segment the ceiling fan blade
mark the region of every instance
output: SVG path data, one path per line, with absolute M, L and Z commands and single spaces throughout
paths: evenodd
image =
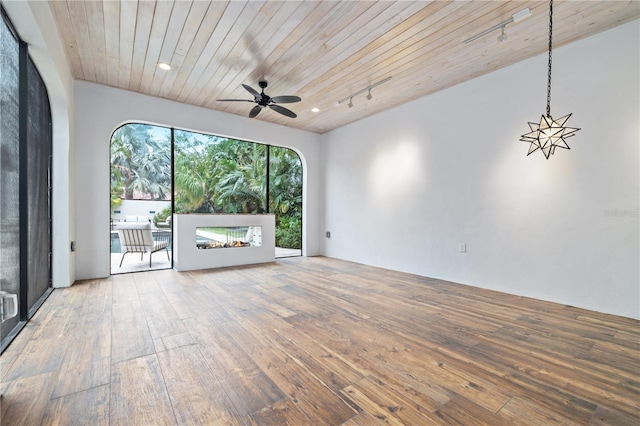
M 261 96 L 261 94 L 251 87 L 245 84 L 242 84 L 243 87 L 255 97 L 258 98 L 262 97 Z
M 272 104 L 269 105 L 269 107 L 275 111 L 292 118 L 296 118 L 297 116 L 295 113 L 288 109 L 278 105 Z
M 300 102 L 301 98 L 297 96 L 283 95 L 285 96 L 276 96 L 271 98 L 272 101 L 276 103 L 291 103 Z
M 217 101 L 228 101 L 245 102 L 255 102 L 254 100 L 238 99 L 217 99 Z
M 262 108 L 260 105 L 256 105 L 256 106 L 252 108 L 249 114 L 249 118 L 253 118 L 257 116 L 259 114 L 262 109 Z

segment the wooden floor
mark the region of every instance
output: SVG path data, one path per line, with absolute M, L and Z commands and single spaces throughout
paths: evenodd
M 76 284 L 68 289 L 56 290 L 2 356 L 2 425 L 74 424 L 100 425 L 223 424 L 291 425 L 460 424 L 468 425 L 639 424 L 640 396 L 640 325 L 638 321 L 326 258 L 298 257 L 260 266 L 182 273 L 169 270 L 120 275 Z

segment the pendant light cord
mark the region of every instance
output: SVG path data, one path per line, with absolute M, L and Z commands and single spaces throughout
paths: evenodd
M 549 30 L 548 67 L 548 74 L 547 97 L 547 101 L 546 112 L 547 118 L 551 116 L 550 112 L 551 92 L 551 81 L 552 59 L 552 45 L 553 11 L 553 0 L 550 0 L 549 13 Z

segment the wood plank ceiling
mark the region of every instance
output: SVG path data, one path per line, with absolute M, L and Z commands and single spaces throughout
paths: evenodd
M 217 102 L 219 98 L 253 99 L 241 84 L 247 84 L 259 90 L 258 81 L 265 78 L 269 82 L 268 95 L 299 95 L 303 102 L 285 105 L 299 115 L 294 120 L 266 108 L 256 119 L 321 133 L 490 72 L 547 51 L 548 38 L 548 1 L 184 1 L 91 1 L 59 0 L 50 2 L 75 78 L 235 114 L 246 116 L 254 104 L 239 102 Z M 560 1 L 554 2 L 554 48 L 640 18 L 640 1 Z M 531 8 L 532 17 L 506 26 L 507 41 L 498 42 L 499 30 L 466 45 L 463 41 L 507 19 L 525 8 Z M 337 107 L 333 103 L 388 77 L 392 79 L 373 89 L 371 100 L 367 100 L 367 92 L 355 97 L 351 109 L 346 101 Z M 158 62 L 167 62 L 173 67 L 169 72 L 158 69 Z M 540 68 L 541 78 L 546 78 L 546 68 Z M 544 92 L 539 103 L 544 106 Z

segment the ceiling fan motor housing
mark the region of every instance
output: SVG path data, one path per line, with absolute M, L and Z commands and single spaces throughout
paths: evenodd
M 264 89 L 266 88 L 268 84 L 267 81 L 259 81 L 259 86 L 262 90 L 260 96 L 261 94 L 261 99 L 256 99 L 257 103 L 262 107 L 264 107 L 268 106 L 271 100 L 269 96 L 264 93 Z
M 289 103 L 300 102 L 301 98 L 298 96 L 277 96 L 272 98 L 264 93 L 264 89 L 269 85 L 265 79 L 258 82 L 260 89 L 262 89 L 260 94 L 250 86 L 243 84 L 242 85 L 246 90 L 254 96 L 254 100 L 252 101 L 241 99 L 219 99 L 219 101 L 229 101 L 254 102 L 257 104 L 251 110 L 249 114 L 249 118 L 255 118 L 264 107 L 268 107 L 277 112 L 291 118 L 296 118 L 297 116 L 294 112 L 277 104 L 284 103 Z

